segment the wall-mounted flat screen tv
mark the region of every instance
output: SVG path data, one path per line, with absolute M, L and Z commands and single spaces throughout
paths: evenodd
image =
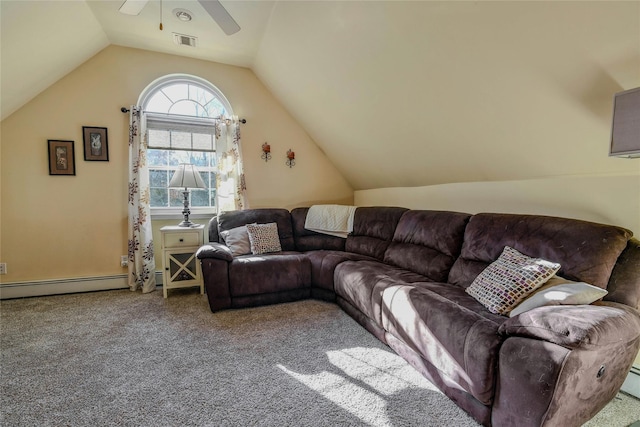
M 640 87 L 620 92 L 615 94 L 614 99 L 612 128 L 611 135 L 610 156 L 629 157 L 640 157 Z

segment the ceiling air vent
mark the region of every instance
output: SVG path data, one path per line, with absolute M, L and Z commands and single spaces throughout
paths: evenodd
M 172 33 L 174 37 L 174 41 L 179 45 L 184 45 L 194 47 L 196 46 L 196 37 L 176 33 Z

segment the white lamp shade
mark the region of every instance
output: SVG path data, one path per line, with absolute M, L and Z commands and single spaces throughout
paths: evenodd
M 169 188 L 207 188 L 201 176 L 193 164 L 180 164 L 178 168 L 172 178 L 169 184 Z

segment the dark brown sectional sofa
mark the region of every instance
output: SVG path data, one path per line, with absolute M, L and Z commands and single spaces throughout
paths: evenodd
M 592 417 L 614 397 L 627 375 L 640 346 L 640 242 L 623 228 L 570 219 L 543 216 L 487 213 L 474 215 L 452 212 L 411 210 L 394 207 L 369 207 L 356 209 L 353 232 L 345 239 L 320 234 L 304 229 L 308 208 L 285 209 L 257 209 L 222 213 L 210 221 L 210 243 L 199 251 L 211 311 L 315 298 L 336 302 L 360 324 L 399 354 L 479 422 L 488 426 L 578 426 Z M 608 289 L 605 299 L 590 305 L 539 307 L 511 318 L 494 314 L 464 291 L 477 275 L 498 257 L 506 245 L 526 254 L 562 264 L 558 276 Z M 234 257 L 221 241 L 219 233 L 248 223 L 277 223 L 282 252 Z

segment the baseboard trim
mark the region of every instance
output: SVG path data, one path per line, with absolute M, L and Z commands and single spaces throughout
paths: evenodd
M 0 283 L 0 299 L 9 299 L 75 293 L 106 290 L 125 289 L 129 288 L 126 274 L 119 275 L 62 279 L 18 282 L 4 283 Z M 162 285 L 162 272 L 156 272 L 156 284 Z
M 632 366 L 631 370 L 622 386 L 621 391 L 634 396 L 640 399 L 640 366 Z

